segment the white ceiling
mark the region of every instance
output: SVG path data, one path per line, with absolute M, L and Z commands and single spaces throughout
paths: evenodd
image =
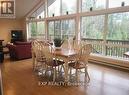
M 16 8 L 16 18 L 23 18 L 26 14 L 27 16 L 27 13 L 31 11 L 40 1 L 44 1 L 42 0 L 15 0 Z

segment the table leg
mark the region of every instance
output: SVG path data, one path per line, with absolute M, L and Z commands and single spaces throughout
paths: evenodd
M 33 70 L 35 70 L 35 55 L 33 51 L 32 53 L 32 58 Z
M 65 81 L 67 84 L 68 80 L 68 59 L 63 60 L 65 61 L 64 67 L 65 77 Z

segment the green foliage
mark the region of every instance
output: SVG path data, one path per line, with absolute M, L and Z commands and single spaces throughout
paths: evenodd
M 37 35 L 36 30 L 36 23 L 31 23 L 31 36 L 36 36 Z
M 123 13 L 109 14 L 108 17 L 108 26 L 105 26 L 106 27 L 108 28 L 107 35 L 106 34 L 107 38 L 105 39 L 110 40 L 129 40 L 129 13 L 127 12 Z M 104 21 L 105 16 L 103 15 L 98 15 L 100 16 L 96 16 L 84 17 L 82 19 L 82 28 L 81 26 L 82 30 L 81 35 L 83 38 L 98 39 L 103 39 L 103 33 L 105 32 L 104 30 L 104 23 L 105 19 Z
M 129 40 L 129 31 L 128 33 L 129 29 L 129 26 L 128 28 L 129 22 L 129 13 L 125 12 L 126 13 L 122 13 L 110 14 L 108 20 L 109 18 L 108 27 L 109 31 L 108 29 L 108 34 L 107 39 L 114 40 Z
M 56 38 L 55 37 L 54 42 L 55 47 L 61 47 L 61 46 L 64 42 L 65 41 L 60 38 Z

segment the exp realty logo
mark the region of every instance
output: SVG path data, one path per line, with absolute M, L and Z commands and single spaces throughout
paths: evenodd
M 0 0 L 0 18 L 15 18 L 15 0 Z

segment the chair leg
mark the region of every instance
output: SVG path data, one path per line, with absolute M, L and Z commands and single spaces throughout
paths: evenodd
M 37 67 L 38 63 L 38 62 L 35 63 L 35 67 L 34 71 L 38 71 L 37 70 L 38 65 Z
M 33 62 L 33 71 L 35 71 L 35 65 L 36 61 L 34 57 Z
M 56 67 L 54 67 L 53 78 L 53 82 L 55 82 L 56 76 Z
M 85 70 L 85 81 L 89 83 L 90 82 L 90 78 L 86 67 Z
M 45 75 L 47 75 L 48 67 L 46 64 Z
M 65 70 L 64 65 L 61 65 L 60 71 L 62 72 L 62 68 L 64 71 L 64 68 Z
M 46 65 L 44 61 L 42 64 L 42 75 L 46 74 L 45 73 L 46 67 Z M 43 73 L 44 73 L 44 74 L 43 74 Z
M 33 65 L 33 70 L 36 71 L 36 66 L 37 62 L 36 61 Z
M 69 70 L 70 69 L 69 79 L 71 80 L 72 72 L 72 68 L 70 66 Z
M 88 71 L 87 71 L 88 83 L 90 82 L 90 77 Z
M 76 69 L 76 81 L 78 82 L 79 81 L 78 78 L 78 69 Z

